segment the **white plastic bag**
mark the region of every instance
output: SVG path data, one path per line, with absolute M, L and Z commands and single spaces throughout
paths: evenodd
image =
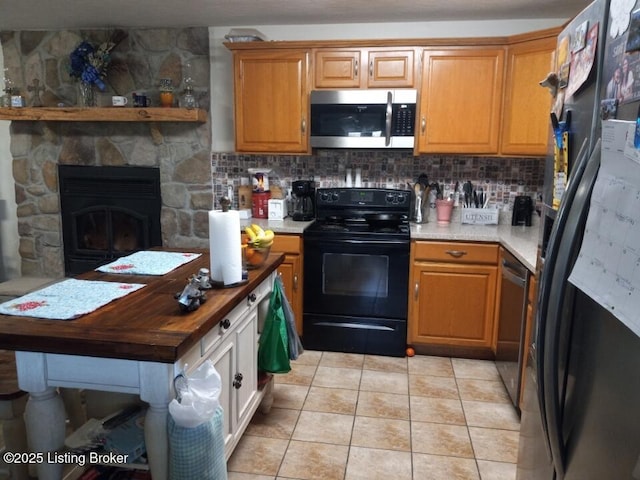
M 190 375 L 178 377 L 174 383 L 177 397 L 169 403 L 169 412 L 176 425 L 187 428 L 194 428 L 212 419 L 219 405 L 219 396 L 221 392 L 221 378 L 211 361 L 207 360 Z

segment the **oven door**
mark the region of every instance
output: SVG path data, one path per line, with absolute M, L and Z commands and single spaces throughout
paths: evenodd
M 407 300 L 409 268 L 409 241 L 380 241 L 337 239 L 324 239 L 305 239 L 304 248 L 304 313 L 398 319 L 406 321 L 407 315 Z

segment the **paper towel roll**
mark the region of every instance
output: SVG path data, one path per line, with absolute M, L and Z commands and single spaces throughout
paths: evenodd
M 241 236 L 239 212 L 236 210 L 231 210 L 224 212 L 219 210 L 209 211 L 209 235 L 211 275 L 211 279 L 215 282 L 220 282 L 226 285 L 238 283 L 242 281 L 242 263 Z

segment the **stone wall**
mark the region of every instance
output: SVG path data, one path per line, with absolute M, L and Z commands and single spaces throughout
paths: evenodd
M 57 164 L 102 166 L 119 165 L 159 167 L 161 176 L 162 212 L 161 216 L 163 245 L 170 247 L 205 247 L 208 243 L 207 212 L 212 206 L 211 166 L 210 162 L 211 138 L 209 123 L 55 122 L 20 122 L 11 123 L 11 147 L 23 275 L 58 277 L 64 275 L 57 169 Z M 107 90 L 98 94 L 98 105 L 109 109 L 111 95 L 127 95 L 130 99 L 133 92 L 143 92 L 150 96 L 153 105 L 158 105 L 158 79 L 171 77 L 179 93 L 183 84 L 184 66 L 189 63 L 200 107 L 209 110 L 209 61 L 208 28 L 190 28 L 186 29 L 163 29 L 127 30 L 125 38 L 112 51 L 112 61 L 107 78 Z M 68 75 L 68 55 L 83 39 L 98 45 L 113 33 L 107 30 L 89 31 L 28 32 L 1 32 L 0 37 L 8 77 L 30 101 L 31 97 L 27 88 L 36 78 L 45 89 L 40 96 L 45 106 L 78 105 L 78 85 Z

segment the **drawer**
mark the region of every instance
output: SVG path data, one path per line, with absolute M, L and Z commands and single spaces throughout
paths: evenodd
M 301 237 L 298 235 L 286 235 L 276 234 L 274 238 L 274 242 L 272 247 L 272 251 L 276 252 L 280 252 L 292 254 L 300 254 L 302 250 L 301 241 Z
M 418 241 L 413 243 L 414 253 L 414 260 L 456 263 L 490 264 L 497 265 L 498 261 L 499 249 L 497 244 L 466 243 L 464 242 L 422 242 Z
M 243 300 L 230 312 L 217 325 L 204 335 L 201 341 L 202 351 L 202 355 L 206 356 L 210 350 L 216 347 L 224 338 L 228 337 L 230 332 L 232 332 L 242 319 L 244 315 L 249 309 L 248 302 Z

